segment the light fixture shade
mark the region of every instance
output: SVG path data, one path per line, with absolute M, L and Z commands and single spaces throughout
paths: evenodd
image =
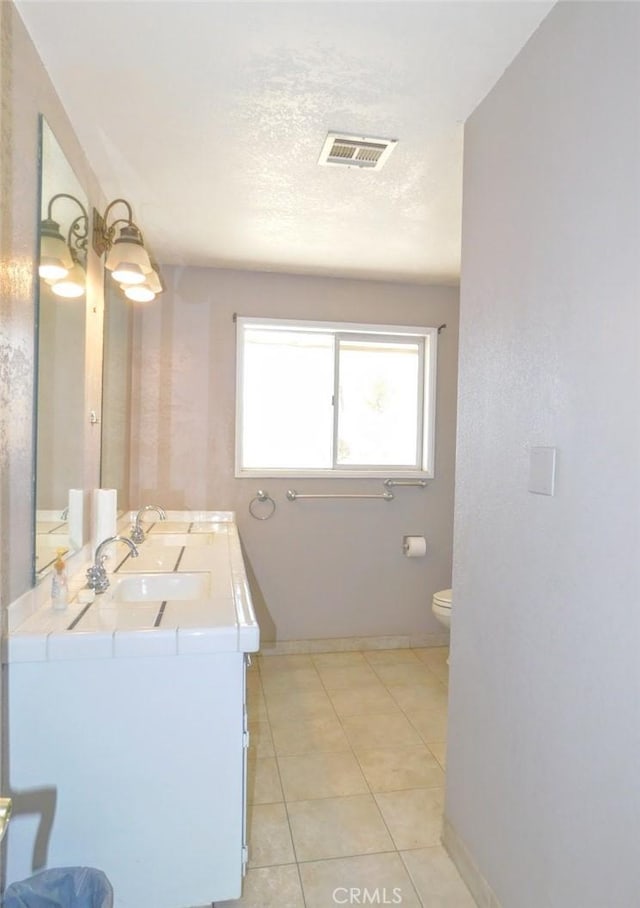
M 157 268 L 154 266 L 152 272 L 146 276 L 146 283 L 152 291 L 156 294 L 163 293 L 163 287 L 159 275 Z
M 41 255 L 39 265 L 39 276 L 43 279 L 49 282 L 60 280 L 68 274 L 69 270 L 61 259 L 52 257 L 45 257 Z
M 63 277 L 72 269 L 73 262 L 69 248 L 61 233 L 59 224 L 49 217 L 40 222 L 40 253 L 39 272 L 40 276 L 46 279 L 55 279 Z
M 120 280 L 115 273 L 124 270 L 120 267 L 124 262 L 128 265 L 137 265 L 141 272 L 145 274 L 151 272 L 152 268 L 151 262 L 142 242 L 142 237 L 136 225 L 131 224 L 123 227 L 118 238 L 113 244 L 107 256 L 105 267 L 114 273 L 115 280 Z
M 131 300 L 137 302 L 150 302 L 155 299 L 156 294 L 146 283 L 124 287 L 123 289 L 126 297 Z
M 68 274 L 64 278 L 52 284 L 52 292 L 61 297 L 66 298 L 77 298 L 84 295 L 86 278 L 85 271 L 77 261 Z
M 138 264 L 123 260 L 117 264 L 116 268 L 112 272 L 113 278 L 119 283 L 123 285 L 135 285 L 145 283 L 147 276 Z

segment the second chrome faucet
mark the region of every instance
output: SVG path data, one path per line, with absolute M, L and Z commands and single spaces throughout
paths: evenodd
M 166 520 L 166 513 L 163 508 L 153 505 L 146 505 L 139 509 L 136 515 L 134 523 L 131 528 L 130 537 L 134 543 L 139 544 L 143 542 L 145 538 L 145 533 L 141 524 L 141 518 L 144 513 L 150 511 L 156 512 L 161 520 Z

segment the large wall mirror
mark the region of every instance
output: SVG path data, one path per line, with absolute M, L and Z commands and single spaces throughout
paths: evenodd
M 88 228 L 88 201 L 80 184 L 47 122 L 41 117 L 40 244 L 39 290 L 37 305 L 36 455 L 35 498 L 35 582 L 49 572 L 59 547 L 70 553 L 84 545 L 84 516 L 82 512 L 84 467 L 85 385 L 86 300 L 85 281 Z

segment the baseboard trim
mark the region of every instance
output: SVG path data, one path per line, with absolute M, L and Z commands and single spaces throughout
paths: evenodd
M 414 635 L 397 635 L 362 637 L 327 638 L 273 641 L 265 641 L 261 643 L 260 654 L 265 656 L 274 655 L 338 652 L 406 648 L 416 648 L 446 646 L 449 642 L 449 636 L 446 631 L 442 633 L 429 633 Z
M 479 908 L 502 908 L 501 903 L 480 871 L 468 848 L 445 816 L 443 823 L 442 842 Z

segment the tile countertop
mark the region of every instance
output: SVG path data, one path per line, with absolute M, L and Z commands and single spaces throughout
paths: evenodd
M 86 569 L 91 563 L 85 559 L 69 576 L 69 605 L 62 611 L 52 609 L 48 582 L 46 597 L 38 587 L 9 606 L 9 633 L 3 660 L 9 662 L 59 661 L 82 659 L 126 658 L 140 656 L 198 654 L 222 652 L 256 652 L 259 647 L 259 632 L 246 575 L 237 528 L 231 512 L 170 512 L 166 521 L 143 524 L 148 533 L 145 541 L 138 546 L 140 557 L 133 559 L 127 546 L 119 542 L 107 567 L 111 584 L 105 593 L 97 595 L 92 603 L 78 602 L 78 593 L 86 587 Z M 131 573 L 202 573 L 210 573 L 207 599 L 125 602 L 113 600 L 114 581 Z M 208 533 L 206 544 L 182 545 L 166 544 L 159 538 L 164 533 Z

